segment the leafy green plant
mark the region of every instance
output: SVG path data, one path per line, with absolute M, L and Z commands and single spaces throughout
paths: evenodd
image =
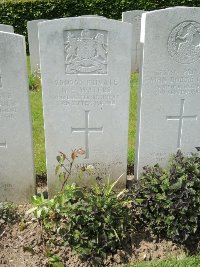
M 71 159 L 67 159 L 66 155 L 62 153 L 57 157 L 58 165 L 56 168 L 56 172 L 62 181 L 61 191 L 53 198 L 49 200 L 44 199 L 43 195 L 39 196 L 34 196 L 32 200 L 35 206 L 32 210 L 44 226 L 45 229 L 52 231 L 62 237 L 63 243 L 69 246 L 84 259 L 94 260 L 99 257 L 102 259 L 109 253 L 113 253 L 123 246 L 123 242 L 127 241 L 133 229 L 132 218 L 132 212 L 130 208 L 130 201 L 127 197 L 127 191 L 115 192 L 114 188 L 120 178 L 112 184 L 108 180 L 106 184 L 104 184 L 99 181 L 96 182 L 95 186 L 89 189 L 79 187 L 75 184 L 66 184 L 71 173 L 73 163 L 76 157 L 83 154 L 83 150 L 74 150 L 71 155 Z M 71 163 L 68 170 L 64 164 L 65 160 Z
M 139 214 L 138 219 L 155 234 L 161 237 L 166 237 L 176 241 L 184 243 L 190 240 L 195 236 L 198 237 L 200 228 L 200 199 L 199 195 L 200 185 L 200 159 L 197 155 L 193 154 L 191 156 L 185 157 L 179 150 L 176 155 L 173 155 L 166 170 L 162 169 L 158 164 L 153 167 L 144 167 L 144 172 L 142 176 L 134 186 L 132 190 L 133 205 L 135 209 L 139 210 Z
M 49 258 L 48 267 L 64 267 L 64 265 L 60 262 L 60 258 L 59 257 L 55 255 L 51 255 Z
M 5 202 L 0 202 L 0 229 L 3 225 L 3 224 L 12 222 L 17 217 L 16 208 L 13 203 Z
M 60 228 L 60 232 L 65 238 L 70 246 L 80 255 L 85 258 L 105 257 L 109 253 L 113 253 L 122 246 L 124 241 L 127 240 L 133 226 L 131 221 L 132 215 L 129 206 L 129 202 L 126 197 L 125 190 L 117 194 L 113 189 L 113 188 L 116 183 L 110 184 L 109 182 L 106 184 L 98 184 L 89 190 L 82 190 L 82 194 L 78 201 L 69 205 L 66 212 L 67 223 Z
M 88 190 L 78 187 L 74 184 L 70 185 L 65 185 L 62 192 L 58 193 L 52 200 L 45 200 L 42 195 L 33 197 L 33 204 L 37 206 L 34 212 L 37 218 L 41 220 L 46 230 L 51 230 L 62 236 L 64 242 L 70 246 L 75 251 L 84 258 L 94 258 L 98 256 L 103 258 L 108 253 L 114 252 L 122 246 L 124 241 L 127 239 L 133 227 L 132 222 L 132 216 L 130 206 L 130 201 L 127 200 L 125 190 L 117 194 L 113 189 L 115 183 L 110 185 L 109 181 L 107 185 L 101 185 L 97 184 L 94 188 Z

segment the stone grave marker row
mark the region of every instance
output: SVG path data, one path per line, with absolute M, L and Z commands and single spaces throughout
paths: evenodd
M 86 17 L 68 18 L 39 23 L 39 34 L 45 129 L 48 183 L 50 197 L 61 188 L 54 173 L 57 157 L 59 150 L 69 155 L 73 149 L 81 147 L 86 151 L 84 157 L 78 159 L 70 181 L 77 181 L 76 170 L 81 167 L 94 166 L 96 172 L 83 174 L 81 184 L 92 184 L 96 177 L 116 179 L 122 174 L 121 185 L 125 185 L 126 175 L 129 101 L 129 87 L 131 56 L 131 38 L 132 26 L 127 23 L 91 16 Z M 140 85 L 138 107 L 138 118 L 135 174 L 138 178 L 144 165 L 158 163 L 165 167 L 169 155 L 180 149 L 186 154 L 193 152 L 199 146 L 200 140 L 199 133 L 200 129 L 199 116 L 200 111 L 199 100 L 200 29 L 199 8 L 176 7 L 142 14 L 141 42 L 142 46 L 142 63 L 140 77 Z M 28 88 L 24 37 L 15 34 L 0 32 L 0 168 L 0 201 L 7 200 L 18 202 L 27 200 L 35 191 L 32 138 L 28 97 Z

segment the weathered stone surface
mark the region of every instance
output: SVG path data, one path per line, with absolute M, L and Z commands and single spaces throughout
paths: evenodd
M 200 9 L 196 8 L 176 7 L 147 13 L 142 15 L 142 29 L 141 40 L 143 44 L 143 55 L 142 68 L 140 78 L 140 86 L 138 116 L 137 143 L 135 173 L 138 178 L 144 165 L 151 165 L 158 163 L 165 167 L 170 154 L 180 149 L 186 154 L 197 151 L 195 147 L 200 147 L 200 77 Z
M 127 11 L 122 13 L 122 21 L 127 22 L 132 24 L 132 45 L 131 64 L 131 68 L 132 72 L 134 72 L 138 71 L 140 66 L 141 52 L 140 38 L 141 24 L 141 17 L 144 12 L 143 10 L 133 10 L 131 11 Z
M 38 72 L 40 68 L 39 48 L 38 31 L 38 24 L 41 22 L 46 21 L 41 19 L 40 20 L 36 20 L 28 21 L 27 23 L 28 39 L 30 56 L 31 72 L 34 73 Z
M 4 24 L 0 24 L 0 31 L 14 33 L 14 29 L 13 26 Z
M 33 161 L 33 148 L 32 141 L 31 120 L 29 102 L 29 97 L 26 60 L 25 47 L 25 38 L 22 36 L 10 33 L 0 32 L 0 201 L 27 202 L 35 192 L 35 185 Z
M 74 166 L 76 174 L 72 175 L 71 181 L 78 180 L 81 184 L 90 185 L 98 177 L 106 179 L 110 176 L 111 181 L 115 180 L 122 174 L 121 184 L 125 185 L 126 176 L 127 156 L 128 120 L 129 108 L 129 91 L 131 43 L 131 25 L 126 23 L 103 18 L 89 17 L 80 17 L 76 18 L 69 18 L 45 22 L 39 24 L 40 53 L 43 92 L 44 114 L 45 126 L 48 179 L 48 184 L 50 195 L 54 194 L 60 187 L 58 180 L 55 176 L 56 157 L 59 151 L 61 151 L 69 155 L 73 149 L 81 147 L 86 150 L 85 156 L 78 158 Z M 82 167 L 87 168 L 88 165 L 92 165 L 95 169 L 95 173 L 89 175 L 84 172 L 81 180 L 77 179 L 77 174 L 76 170 Z

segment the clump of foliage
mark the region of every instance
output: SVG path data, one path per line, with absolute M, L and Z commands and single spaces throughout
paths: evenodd
M 34 91 L 39 91 L 39 90 L 41 87 L 41 83 L 40 74 L 37 72 L 34 73 L 29 75 L 29 90 Z
M 144 172 L 142 176 L 134 186 L 132 193 L 134 209 L 139 210 L 139 220 L 155 234 L 161 237 L 166 237 L 179 242 L 184 243 L 190 240 L 195 236 L 198 237 L 200 228 L 200 198 L 199 194 L 200 190 L 200 159 L 197 155 L 193 154 L 191 156 L 185 157 L 179 150 L 176 155 L 173 155 L 166 170 L 162 169 L 158 164 L 153 167 L 144 167 Z
M 5 202 L 0 202 L 0 229 L 4 224 L 12 222 L 17 217 L 16 208 L 13 203 Z
M 97 258 L 104 259 L 108 253 L 113 253 L 123 246 L 123 242 L 128 240 L 130 233 L 133 228 L 132 221 L 132 213 L 130 207 L 130 202 L 127 198 L 126 189 L 118 193 L 114 191 L 114 187 L 120 178 L 112 184 L 109 181 L 105 184 L 98 180 L 97 180 L 95 185 L 89 189 L 79 187 L 74 183 L 69 185 L 67 182 L 70 175 L 73 163 L 76 157 L 83 154 L 83 150 L 79 149 L 72 152 L 71 159 L 68 159 L 65 154 L 61 153 L 57 158 L 58 164 L 56 171 L 62 181 L 61 191 L 53 198 L 49 200 L 45 200 L 43 196 L 33 196 L 33 202 L 36 206 L 35 211 L 35 216 L 40 219 L 45 229 L 53 231 L 61 236 L 64 243 L 68 245 L 84 259 L 93 260 Z M 63 164 L 66 160 L 68 163 L 68 168 Z M 91 171 L 91 164 L 90 166 L 89 171 Z

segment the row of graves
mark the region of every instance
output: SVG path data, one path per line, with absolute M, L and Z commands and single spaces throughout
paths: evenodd
M 123 13 L 123 22 L 96 16 L 86 16 L 43 21 L 29 22 L 29 42 L 31 52 L 31 40 L 36 40 L 38 33 L 39 47 L 39 62 L 33 63 L 32 68 L 39 64 L 41 73 L 44 115 L 48 188 L 49 196 L 53 196 L 60 188 L 60 183 L 55 175 L 56 157 L 60 151 L 69 155 L 74 148 L 85 148 L 85 155 L 76 160 L 70 181 L 80 182 L 77 177 L 77 172 L 80 167 L 94 166 L 94 172 L 82 174 L 81 184 L 88 186 L 98 177 L 112 181 L 121 176 L 120 187 L 126 187 L 130 83 L 131 66 L 134 71 L 140 66 L 140 75 L 137 122 L 137 136 L 135 164 L 135 177 L 139 178 L 143 166 L 159 163 L 162 167 L 166 166 L 169 155 L 181 149 L 187 156 L 199 149 L 200 143 L 200 101 L 199 97 L 200 93 L 200 8 L 177 7 L 149 12 L 135 11 Z M 35 181 L 31 121 L 28 86 L 26 58 L 24 37 L 13 33 L 9 33 L 2 30 L 0 34 L 0 201 L 27 202 L 35 192 L 36 185 Z M 32 28 L 36 38 L 30 38 Z M 35 48 L 36 54 L 38 50 L 36 43 Z

